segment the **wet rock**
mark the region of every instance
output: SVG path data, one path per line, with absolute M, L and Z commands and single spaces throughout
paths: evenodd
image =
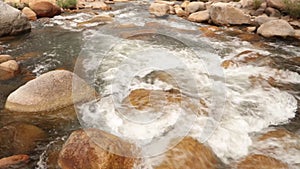
M 184 11 L 179 5 L 175 5 L 174 8 L 175 12 L 178 17 L 187 17 L 188 16 L 188 12 Z
M 242 10 L 235 7 L 230 4 L 226 3 L 218 2 L 219 3 L 212 4 L 212 5 L 209 11 L 212 22 L 218 25 L 233 25 L 250 24 L 250 16 L 245 14 L 244 14 Z
M 258 169 L 256 168 L 265 169 L 287 169 L 289 168 L 288 165 L 274 158 L 260 154 L 253 154 L 249 155 L 240 161 L 237 165 L 237 168 L 240 169 Z
M 64 145 L 59 155 L 58 164 L 63 169 L 74 169 L 78 168 L 83 169 L 102 169 L 106 168 L 115 169 L 132 169 L 134 165 L 138 162 L 136 158 L 131 158 L 136 152 L 135 146 L 122 140 L 114 135 L 109 134 L 97 129 L 88 129 L 84 130 L 78 130 L 73 132 L 70 136 L 67 141 Z M 122 152 L 127 153 L 128 156 L 119 156 L 113 152 Z
M 9 60 L 13 60 L 13 58 L 9 55 L 0 55 L 0 64 Z
M 169 10 L 169 6 L 167 4 L 153 3 L 152 3 L 149 8 L 149 12 L 154 15 L 160 17 L 160 16 L 164 16 L 168 14 Z
M 38 17 L 53 17 L 53 16 L 61 14 L 61 11 L 60 7 L 57 6 L 49 2 L 45 1 L 40 1 L 42 2 L 37 2 L 29 3 L 29 7 L 35 12 Z
M 257 33 L 265 37 L 279 36 L 282 37 L 293 36 L 295 35 L 295 31 L 292 26 L 290 26 L 288 22 L 284 20 L 273 20 L 268 22 L 267 22 L 263 24 L 258 28 Z
M 45 139 L 46 135 L 44 131 L 37 127 L 36 126 L 24 123 L 12 123 L 5 126 L 0 129 L 0 157 L 10 156 L 16 154 L 27 154 L 33 151 L 39 141 Z
M 29 32 L 31 29 L 31 25 L 25 15 L 23 14 L 18 10 L 8 5 L 2 1 L 0 1 L 0 38 L 1 36 L 10 35 L 14 35 L 21 34 L 27 32 Z
M 5 106 L 5 108 L 11 111 L 20 112 L 41 112 L 54 110 L 65 107 L 69 106 L 75 103 L 82 102 L 90 100 L 94 98 L 96 93 L 94 89 L 89 86 L 84 80 L 80 78 L 76 75 L 71 72 L 64 70 L 54 70 L 56 71 L 51 71 L 40 76 L 35 79 L 28 82 L 12 93 L 8 97 Z
M 190 15 L 189 14 L 188 20 L 192 21 L 193 22 L 201 22 L 208 21 L 210 17 L 209 12 L 208 10 L 204 10 L 206 11 L 201 11 L 193 13 Z
M 269 7 L 265 9 L 265 13 L 271 17 L 280 17 L 281 15 L 280 11 L 279 11 L 276 9 Z
M 55 5 L 57 4 L 56 1 L 57 0 L 3 0 L 6 2 L 11 4 L 15 4 L 13 5 L 19 7 L 23 6 L 23 8 L 19 8 L 19 9 L 23 9 L 24 7 L 29 6 L 30 3 L 34 3 L 38 2 L 45 1 L 49 2 Z
M 165 153 L 164 153 L 162 158 L 163 160 L 159 165 L 154 168 L 156 169 L 183 169 L 181 168 L 190 169 L 217 169 L 220 164 L 218 159 L 211 149 L 207 146 L 190 137 L 185 137 L 181 142 L 171 149 Z
M 0 80 L 7 80 L 11 79 L 15 77 L 19 71 L 19 67 L 18 63 L 14 60 L 8 60 L 8 61 L 1 63 L 0 64 Z
M 28 7 L 24 7 L 26 8 L 23 8 L 22 13 L 25 14 L 28 19 L 33 21 L 37 20 L 37 18 L 36 13 L 29 8 Z
M 274 139 L 274 138 L 278 139 L 286 137 L 295 137 L 294 134 L 284 129 L 275 129 L 277 130 L 272 130 L 265 133 L 258 137 L 258 138 L 259 141 L 263 141 L 269 139 Z
M 256 23 L 259 25 L 261 25 L 272 20 L 277 20 L 277 18 L 273 17 L 268 17 L 268 16 L 264 14 L 256 17 L 255 18 L 254 20 L 255 22 Z
M 95 23 L 102 24 L 108 23 L 114 20 L 113 19 L 113 18 L 109 16 L 96 16 L 91 19 L 83 22 L 78 23 L 77 26 L 83 26 L 87 24 L 91 24 Z
M 0 169 L 11 169 L 26 168 L 25 166 L 30 160 L 28 155 L 12 155 L 14 156 L 7 157 L 0 159 Z
M 284 0 L 267 0 L 267 6 L 270 7 L 275 8 L 281 10 L 285 9 L 286 5 L 285 6 Z
M 205 7 L 205 3 L 203 2 L 191 2 L 186 6 L 185 10 L 189 13 L 193 13 L 199 11 L 207 9 Z

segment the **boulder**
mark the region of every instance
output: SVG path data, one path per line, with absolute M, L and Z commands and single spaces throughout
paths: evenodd
M 267 6 L 270 7 L 275 8 L 281 10 L 285 9 L 286 7 L 285 2 L 284 4 L 284 0 L 267 0 Z
M 191 1 L 184 1 L 181 5 L 180 4 L 181 8 L 185 9 L 190 2 Z
M 250 16 L 245 14 L 244 14 L 242 10 L 235 7 L 230 4 L 226 3 L 218 2 L 219 3 L 212 4 L 209 11 L 212 22 L 218 25 L 235 25 L 250 24 Z
M 0 55 L 0 64 L 9 60 L 13 60 L 13 58 L 9 55 Z
M 5 0 L 3 1 L 9 4 L 12 4 L 17 7 L 24 7 L 29 6 L 30 3 L 34 3 L 38 2 L 45 1 L 49 2 L 55 5 L 57 4 L 56 1 L 57 0 Z M 18 9 L 22 9 L 24 8 L 20 8 Z
M 16 154 L 27 154 L 33 151 L 39 141 L 45 139 L 46 135 L 44 131 L 37 127 L 36 126 L 24 123 L 12 123 L 5 126 L 0 129 L 0 157 L 4 157 L 9 156 Z
M 28 155 L 24 155 L 22 154 L 20 155 L 15 155 L 8 157 L 7 157 L 0 159 L 0 169 L 14 169 L 21 168 L 25 168 L 27 167 L 23 165 L 25 164 L 25 165 L 30 161 L 30 157 Z
M 57 6 L 47 1 L 40 1 L 42 2 L 37 2 L 29 3 L 29 7 L 35 12 L 38 17 L 53 17 L 53 16 L 61 14 L 61 10 L 60 7 Z
M 169 7 L 167 4 L 156 3 L 152 3 L 149 8 L 149 12 L 154 15 L 160 17 L 160 16 L 164 16 L 168 14 L 170 8 Z
M 174 8 L 175 12 L 178 17 L 187 17 L 188 16 L 188 12 L 184 11 L 179 5 L 175 5 Z
M 190 15 L 189 14 L 188 20 L 194 22 L 203 22 L 208 21 L 210 17 L 209 12 L 208 10 L 204 10 L 206 11 L 201 11 L 193 13 Z
M 265 9 L 265 13 L 271 17 L 278 17 L 278 19 L 281 15 L 280 11 L 274 8 L 268 7 Z
M 136 149 L 134 145 L 128 143 L 113 135 L 109 134 L 97 129 L 87 129 L 85 130 L 78 130 L 73 132 L 68 139 L 64 145 L 59 155 L 58 162 L 59 166 L 63 169 L 76 169 L 74 168 L 86 169 L 132 169 L 136 163 L 138 163 L 137 159 L 133 158 L 131 153 L 133 153 Z M 122 152 L 127 153 L 128 156 L 124 156 L 113 154 L 116 152 Z
M 205 7 L 205 3 L 203 2 L 191 2 L 186 6 L 185 10 L 189 13 L 193 13 L 199 11 L 207 9 Z
M 23 33 L 28 32 L 31 30 L 31 25 L 26 16 L 23 14 L 18 10 L 8 5 L 2 1 L 0 1 L 0 38 L 1 36 L 10 35 L 15 35 Z
M 10 60 L 6 61 L 2 63 L 0 63 L 0 80 L 7 80 L 11 79 L 15 77 L 19 71 L 19 67 L 18 63 L 14 60 Z
M 45 112 L 69 106 L 75 103 L 88 101 L 94 99 L 96 94 L 95 90 L 88 85 L 85 81 L 73 73 L 65 70 L 54 70 L 46 73 L 40 76 L 35 79 L 28 82 L 9 95 L 6 102 L 5 107 L 7 109 L 14 112 Z
M 29 8 L 28 7 L 24 7 L 26 8 L 23 8 L 22 13 L 25 14 L 28 19 L 33 21 L 37 20 L 37 18 L 36 13 Z
M 256 17 L 255 17 L 254 21 L 256 24 L 261 25 L 272 20 L 277 20 L 277 18 L 273 17 L 268 17 L 268 16 L 264 14 Z
M 162 162 L 157 166 L 153 168 L 158 169 L 181 169 L 183 168 L 188 169 L 216 169 L 221 166 L 217 157 L 213 152 L 210 147 L 207 146 L 190 137 L 185 137 L 181 142 L 171 149 L 162 155 Z
M 247 156 L 238 163 L 237 166 L 238 169 L 254 169 L 258 168 L 263 169 L 287 169 L 289 168 L 288 165 L 274 158 L 260 154 L 252 154 Z
M 293 36 L 295 35 L 295 31 L 293 27 L 289 25 L 289 24 L 287 21 L 279 19 L 280 20 L 274 20 L 267 22 L 263 24 L 257 29 L 257 33 L 265 37 L 279 36 L 282 37 Z

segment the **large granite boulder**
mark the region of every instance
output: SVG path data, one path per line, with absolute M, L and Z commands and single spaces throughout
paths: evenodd
M 28 32 L 31 30 L 31 25 L 26 16 L 19 11 L 19 10 L 12 7 L 2 1 L 0 1 L 0 38 L 1 36 L 10 35 L 15 35 L 23 33 Z
M 50 111 L 69 106 L 75 103 L 87 101 L 94 99 L 96 95 L 95 90 L 88 85 L 85 81 L 73 73 L 65 70 L 54 70 L 56 71 L 51 71 L 40 76 L 35 79 L 28 82 L 9 95 L 6 102 L 5 107 L 7 109 L 14 112 L 45 112 Z
M 228 3 L 225 3 L 220 2 L 212 4 L 209 10 L 211 19 L 214 24 L 221 25 L 235 25 L 250 24 L 250 16 L 244 13 L 241 9 L 237 8 L 232 5 Z
M 293 36 L 295 35 L 295 31 L 293 27 L 286 21 L 281 19 L 277 19 L 279 20 L 272 20 L 263 24 L 258 28 L 257 33 L 265 37 L 270 37 L 277 36 L 282 37 Z

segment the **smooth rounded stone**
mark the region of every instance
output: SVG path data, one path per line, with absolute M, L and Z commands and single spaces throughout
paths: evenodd
M 284 4 L 284 0 L 266 0 L 267 2 L 267 6 L 270 7 L 275 8 L 280 10 L 284 10 L 286 7 L 285 2 Z
M 271 157 L 260 154 L 252 154 L 247 156 L 239 162 L 236 165 L 238 169 L 276 169 L 287 169 L 289 168 L 288 165 L 283 162 Z
M 210 17 L 209 12 L 208 10 L 204 10 L 206 11 L 201 11 L 193 13 L 190 15 L 189 14 L 188 20 L 194 22 L 203 22 L 208 21 Z
M 295 35 L 295 31 L 292 26 L 290 26 L 288 22 L 280 19 L 281 20 L 274 20 L 267 22 L 263 24 L 258 28 L 257 33 L 265 37 L 279 36 L 282 37 L 293 36 Z
M 19 70 L 19 66 L 17 62 L 14 60 L 9 60 L 0 64 L 0 80 L 8 80 L 14 78 L 17 74 Z
M 11 169 L 26 168 L 24 165 L 25 165 L 30 161 L 30 157 L 27 155 L 19 154 L 21 155 L 15 155 L 8 157 L 7 157 L 0 159 L 0 169 Z
M 80 27 L 85 26 L 87 24 L 97 23 L 100 24 L 105 24 L 113 21 L 113 18 L 109 16 L 104 16 L 104 15 L 102 16 L 96 16 L 89 20 L 77 23 L 77 26 Z
M 188 16 L 188 12 L 184 11 L 179 5 L 175 5 L 174 8 L 175 12 L 178 17 L 187 17 Z
M 29 3 L 29 7 L 35 12 L 38 17 L 53 17 L 53 16 L 61 14 L 61 10 L 58 6 L 46 1 L 43 1 L 39 2 L 35 2 Z
M 25 14 L 28 19 L 33 21 L 37 20 L 37 18 L 36 13 L 29 8 L 28 7 L 24 7 L 26 8 L 23 8 L 22 13 Z
M 152 3 L 149 8 L 149 12 L 154 15 L 159 17 L 167 15 L 170 9 L 169 10 L 169 5 L 165 4 L 156 3 Z
M 241 9 L 235 7 L 230 4 L 226 3 L 219 2 L 217 3 L 212 4 L 209 11 L 212 22 L 218 25 L 235 25 L 250 24 L 250 16 L 245 14 L 244 13 Z
M 277 10 L 277 9 L 269 7 L 268 6 L 265 10 L 265 13 L 271 17 L 280 17 L 281 15 L 280 11 Z
M 269 17 L 265 14 L 255 17 L 254 22 L 259 25 L 261 25 L 272 20 L 277 20 L 278 18 L 273 17 Z
M 180 4 L 181 8 L 185 9 L 190 2 L 191 1 L 184 1 L 181 5 Z
M 86 129 L 84 130 L 79 130 L 75 131 L 71 134 L 66 142 L 63 147 L 59 155 L 58 163 L 61 169 L 74 169 L 76 168 L 85 169 L 132 169 L 138 162 L 136 158 L 133 158 L 136 148 L 135 146 L 115 136 L 100 130 L 96 129 Z M 123 152 L 128 156 L 122 156 L 113 153 L 116 152 Z
M 210 147 L 207 146 L 190 137 L 186 137 L 178 144 L 174 147 L 172 148 L 161 156 L 162 162 L 154 168 L 157 169 L 211 169 L 216 169 L 220 167 L 220 161 L 217 157 L 213 152 Z
M 14 59 L 9 55 L 0 55 L 0 64 L 7 61 L 12 60 Z
M 14 112 L 45 112 L 55 110 L 72 105 L 73 104 L 81 102 L 90 101 L 96 97 L 96 91 L 92 88 L 82 79 L 73 73 L 69 71 L 63 70 L 54 70 L 41 75 L 35 79 L 28 82 L 9 95 L 6 102 L 5 107 L 7 109 Z
M 44 131 L 36 126 L 24 123 L 12 123 L 5 126 L 0 129 L 0 157 L 4 157 L 9 156 L 16 154 L 27 154 L 33 151 L 36 146 L 38 142 L 46 138 L 46 135 Z
M 205 3 L 203 2 L 191 2 L 186 6 L 185 10 L 189 13 L 193 13 L 199 11 L 207 9 L 205 7 Z
M 0 38 L 1 36 L 10 35 L 15 35 L 25 33 L 30 31 L 31 29 L 31 25 L 26 16 L 23 14 L 18 10 L 5 3 L 2 1 L 0 1 Z

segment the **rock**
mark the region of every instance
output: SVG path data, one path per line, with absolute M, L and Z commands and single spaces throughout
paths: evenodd
M 254 0 L 240 0 L 240 2 L 243 8 L 252 8 L 254 3 Z
M 284 0 L 267 0 L 267 6 L 270 7 L 275 8 L 280 10 L 284 10 L 286 7 L 285 2 L 284 4 Z
M 204 10 L 206 11 L 201 11 L 194 13 L 193 12 L 190 16 L 189 14 L 188 20 L 192 21 L 193 22 L 201 22 L 208 21 L 210 17 L 209 12 L 208 10 Z
M 40 1 L 42 2 L 29 3 L 29 7 L 35 12 L 38 17 L 53 17 L 53 16 L 61 14 L 61 10 L 60 7 L 57 6 L 52 4 L 52 3 L 45 1 Z
M 18 63 L 14 60 L 9 60 L 0 64 L 0 80 L 7 80 L 11 79 L 15 77 L 19 71 L 19 67 Z
M 290 24 L 290 25 L 296 28 L 300 28 L 300 21 L 295 20 L 288 23 Z
M 212 5 L 209 11 L 212 22 L 218 25 L 233 25 L 250 24 L 250 16 L 245 14 L 244 14 L 242 10 L 232 6 L 231 4 L 219 2 L 218 3 L 212 4 Z
M 24 7 L 29 6 L 30 3 L 33 3 L 45 1 L 52 3 L 54 5 L 58 4 L 56 2 L 56 0 L 4 0 L 4 2 L 11 4 L 15 4 L 13 5 L 19 7 L 24 6 L 23 8 L 19 8 L 19 9 L 23 9 Z
M 176 15 L 179 17 L 187 17 L 188 16 L 188 12 L 184 11 L 179 5 L 175 5 L 174 7 Z
M 27 164 L 30 160 L 28 155 L 12 155 L 14 156 L 7 157 L 0 159 L 0 169 L 12 169 L 23 168 L 27 168 L 23 165 L 26 164 Z
M 185 9 L 190 2 L 189 1 L 184 1 L 181 5 L 180 4 L 181 8 Z
M 203 2 L 191 2 L 186 6 L 185 11 L 187 11 L 189 13 L 193 13 L 198 11 L 205 10 L 205 3 Z
M 87 169 L 132 169 L 137 162 L 137 159 L 130 157 L 131 153 L 135 153 L 136 148 L 133 144 L 128 143 L 113 135 L 109 134 L 97 129 L 87 129 L 85 130 L 78 130 L 73 132 L 68 139 L 64 145 L 59 155 L 58 164 L 63 169 L 76 169 L 74 168 Z M 113 153 L 115 152 L 122 152 L 127 153 L 128 156 L 120 156 Z
M 237 168 L 240 169 L 254 169 L 258 168 L 263 169 L 287 169 L 289 168 L 288 165 L 274 158 L 259 154 L 250 154 L 252 155 L 248 155 L 247 157 L 243 159 L 237 164 Z
M 169 6 L 167 4 L 153 3 L 152 3 L 149 8 L 149 11 L 150 13 L 156 15 L 154 16 L 158 16 L 158 17 L 167 15 L 169 11 Z
M 254 21 L 256 24 L 261 25 L 272 20 L 277 20 L 277 18 L 273 17 L 268 17 L 268 16 L 264 14 L 256 17 L 255 17 Z
M 56 71 L 51 71 L 40 76 L 35 79 L 28 82 L 9 95 L 6 102 L 5 108 L 11 111 L 20 112 L 41 112 L 55 110 L 65 107 L 69 106 L 75 103 L 87 101 L 93 99 L 95 96 L 95 90 L 88 85 L 84 80 L 80 78 L 76 75 L 71 72 L 64 70 L 54 70 Z
M 300 39 L 300 29 L 296 29 L 295 32 L 295 37 L 299 39 Z
M 175 2 L 169 1 L 159 0 L 155 0 L 155 4 L 156 3 L 166 4 L 170 6 L 174 6 L 175 4 Z
M 27 154 L 33 151 L 36 146 L 38 141 L 45 139 L 46 135 L 44 131 L 37 127 L 29 124 L 23 123 L 12 123 L 5 126 L 0 129 L 0 157 L 10 156 L 16 154 Z
M 30 8 L 26 7 L 24 9 L 23 7 L 22 13 L 25 14 L 28 19 L 33 21 L 37 20 L 37 18 L 36 13 L 31 10 Z
M 275 129 L 277 130 L 272 130 L 265 133 L 258 137 L 259 142 L 260 141 L 263 141 L 269 139 L 278 139 L 286 137 L 294 137 L 296 136 L 292 133 L 284 129 Z
M 176 14 L 174 6 L 169 6 L 169 12 L 171 15 L 175 15 Z
M 0 64 L 9 60 L 13 60 L 13 58 L 9 55 L 0 55 Z
M 109 16 L 96 16 L 91 19 L 83 22 L 81 22 L 77 23 L 77 26 L 83 26 L 87 24 L 97 23 L 102 24 L 108 23 L 114 20 L 113 19 L 113 18 Z
M 211 149 L 207 146 L 190 137 L 185 137 L 181 142 L 171 149 L 165 153 L 163 155 L 162 159 L 163 161 L 154 169 L 181 169 L 183 168 L 188 169 L 217 169 L 220 164 L 218 159 Z
M 247 27 L 246 30 L 248 32 L 254 32 L 256 29 L 255 25 L 254 27 Z
M 265 13 L 271 17 L 280 17 L 281 15 L 280 11 L 279 11 L 276 9 L 269 7 L 265 9 Z
M 280 19 L 281 20 L 274 20 L 267 22 L 263 24 L 257 29 L 257 33 L 265 37 L 279 36 L 282 37 L 293 36 L 295 35 L 295 31 L 292 26 L 290 26 L 288 22 Z
M 15 35 L 28 32 L 31 30 L 31 25 L 25 15 L 24 15 L 18 10 L 8 5 L 2 1 L 0 1 L 0 38 L 1 36 L 10 35 Z
M 110 6 L 105 3 L 101 1 L 95 1 L 93 2 L 89 2 L 88 1 L 87 6 L 89 6 L 93 9 L 100 9 L 104 11 L 107 11 L 112 9 Z

